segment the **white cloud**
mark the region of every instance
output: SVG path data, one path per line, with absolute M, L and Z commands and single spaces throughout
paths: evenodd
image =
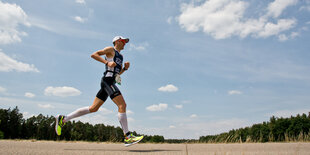
M 71 87 L 63 86 L 65 87 L 52 87 L 51 86 L 47 87 L 44 91 L 44 94 L 47 96 L 57 96 L 62 97 L 73 96 L 77 96 L 81 94 L 81 93 L 78 89 Z
M 280 34 L 278 37 L 279 41 L 285 41 L 291 39 L 293 39 L 299 36 L 299 32 L 290 32 L 292 33 L 288 36 L 284 34 Z
M 172 23 L 173 17 L 171 16 L 167 18 L 167 23 L 170 24 Z
M 288 40 L 288 37 L 284 34 L 282 34 L 278 36 L 279 41 L 284 41 Z
M 239 36 L 241 39 L 250 35 L 253 37 L 264 38 L 276 35 L 280 33 L 288 30 L 292 28 L 296 25 L 297 21 L 294 19 L 273 19 L 269 21 L 268 19 L 270 16 L 277 17 L 282 13 L 285 8 L 291 5 L 295 4 L 295 0 L 285 0 L 285 2 L 278 7 L 273 5 L 280 3 L 276 0 L 274 3 L 270 3 L 266 14 L 256 19 L 253 19 L 244 17 L 244 13 L 249 4 L 247 2 L 240 0 L 209 0 L 195 7 L 193 3 L 185 4 L 187 3 L 183 3 L 181 7 L 181 14 L 178 18 L 179 25 L 183 28 L 188 32 L 196 32 L 201 30 L 207 34 L 211 35 L 214 39 L 223 39 L 228 38 L 232 36 Z
M 146 107 L 146 110 L 151 111 L 164 111 L 168 108 L 168 104 L 162 103 L 157 104 L 159 105 L 154 105 L 156 104 Z
M 0 86 L 0 93 L 5 93 L 6 92 L 6 88 Z
M 26 92 L 24 96 L 30 98 L 36 97 L 35 96 L 35 94 L 28 92 Z
M 23 118 L 26 119 L 30 118 L 31 117 L 36 116 L 33 114 L 28 113 L 30 112 L 23 112 L 22 115 L 23 113 Z
M 299 1 L 297 0 L 275 0 L 275 1 L 270 3 L 268 6 L 267 11 L 268 9 L 267 15 L 276 18 L 280 16 L 284 10 L 285 9 L 289 6 L 294 5 Z
M 75 0 L 76 3 L 81 4 L 86 4 L 85 0 Z
M 51 109 L 56 108 L 50 104 L 39 104 L 37 105 L 41 108 L 47 109 Z
M 292 32 L 290 36 L 292 38 L 294 38 L 300 35 L 299 32 Z
M 189 116 L 191 117 L 189 118 L 197 118 L 199 116 L 195 114 L 193 114 Z
M 6 53 L 1 52 L 1 48 L 0 51 L 0 71 L 5 72 L 15 71 L 22 72 L 39 72 L 39 71 L 32 63 L 31 65 L 17 61 L 10 57 L 5 54 Z
M 16 42 L 21 42 L 21 36 L 25 36 L 28 34 L 17 29 L 18 25 L 22 24 L 23 25 L 30 26 L 30 24 L 27 20 L 27 16 L 26 14 L 21 7 L 15 4 L 3 3 L 4 2 L 0 1 L 0 44 L 8 44 Z
M 84 18 L 83 18 L 79 16 L 76 16 L 75 15 L 74 20 L 78 22 L 83 23 L 88 19 Z
M 174 106 L 178 109 L 182 109 L 183 107 L 183 105 L 176 105 Z
M 170 129 L 174 129 L 177 128 L 173 125 L 170 125 L 169 127 Z
M 241 95 L 243 93 L 241 91 L 237 90 L 232 90 L 228 91 L 228 94 L 231 95 Z
M 276 24 L 269 22 L 265 24 L 262 28 L 257 34 L 258 37 L 262 37 L 265 38 L 270 36 L 279 34 L 279 33 L 290 29 L 296 25 L 296 20 L 294 19 L 281 19 L 277 21 L 277 24 Z
M 102 107 L 100 107 L 99 109 L 100 113 L 101 111 L 103 115 L 106 115 L 111 114 L 114 112 L 110 110 Z
M 159 89 L 158 87 L 158 91 L 165 92 L 174 92 L 178 91 L 178 88 L 175 86 L 171 84 L 168 84 L 168 85 L 160 87 Z
M 127 110 L 126 113 L 127 115 L 131 115 L 135 113 L 134 112 L 130 110 Z
M 137 51 L 141 52 L 142 51 L 146 51 L 146 50 L 149 45 L 147 42 L 143 42 L 145 43 L 141 43 L 137 45 L 130 43 L 129 45 L 129 49 L 127 50 L 132 51 Z

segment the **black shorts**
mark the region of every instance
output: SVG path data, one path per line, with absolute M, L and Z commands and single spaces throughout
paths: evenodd
M 115 78 L 113 77 L 102 77 L 101 84 L 101 88 L 97 94 L 96 97 L 104 101 L 106 101 L 106 100 L 109 95 L 111 99 L 115 98 L 116 96 L 121 95 L 121 93 L 118 88 L 115 84 Z

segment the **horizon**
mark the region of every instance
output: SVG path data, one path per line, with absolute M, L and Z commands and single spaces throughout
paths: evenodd
M 119 35 L 130 38 L 123 51 L 124 62 L 129 61 L 131 66 L 122 76 L 122 85 L 118 86 L 124 97 L 127 104 L 128 130 L 149 135 L 161 135 L 170 139 L 185 139 L 191 137 L 197 138 L 204 135 L 212 135 L 266 121 L 273 115 L 277 117 L 286 117 L 310 111 L 310 68 L 309 57 L 310 0 L 273 0 L 269 1 L 221 0 L 206 0 L 136 1 L 120 0 L 99 2 L 91 0 L 44 1 L 34 0 L 27 1 L 11 0 L 0 0 L 0 108 L 18 106 L 26 118 L 39 114 L 48 115 L 68 114 L 79 108 L 91 105 L 100 87 L 100 81 L 106 66 L 94 60 L 90 57 L 93 52 L 108 46 L 113 46 L 112 39 Z M 101 123 L 120 127 L 117 117 L 117 107 L 109 98 L 97 112 L 80 117 L 73 120 L 91 123 Z

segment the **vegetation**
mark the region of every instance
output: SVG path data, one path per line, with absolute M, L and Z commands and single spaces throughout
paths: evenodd
M 124 137 L 121 128 L 102 124 L 91 125 L 93 124 L 72 121 L 67 123 L 63 128 L 61 136 L 57 136 L 54 129 L 55 123 L 55 118 L 52 116 L 43 116 L 42 114 L 25 119 L 21 113 L 19 113 L 19 109 L 16 106 L 13 110 L 9 109 L 0 109 L 0 139 L 26 139 L 49 140 L 59 140 L 82 141 L 114 142 L 122 142 Z M 272 116 L 269 121 L 247 127 L 234 130 L 216 135 L 201 136 L 199 140 L 191 139 L 164 139 L 164 137 L 159 135 L 150 136 L 144 134 L 145 138 L 140 142 L 161 143 L 217 143 L 229 143 L 252 142 L 277 142 L 300 141 L 310 141 L 310 111 L 308 116 L 305 114 L 295 116 L 297 117 L 292 116 L 289 118 L 279 118 Z M 136 135 L 140 135 L 135 132 L 133 133 Z
M 87 141 L 110 142 L 122 142 L 124 138 L 122 129 L 120 127 L 116 127 L 102 124 L 98 124 L 94 125 L 87 123 L 83 123 L 79 121 L 67 122 L 63 128 L 61 136 L 57 136 L 55 132 L 55 116 L 43 116 L 41 113 L 40 115 L 31 117 L 25 120 L 17 107 L 16 106 L 13 110 L 9 109 L 0 109 L 0 139 L 26 139 L 49 140 L 59 140 L 82 141 Z M 155 135 L 156 136 L 150 136 L 146 135 L 142 142 L 148 142 L 159 143 L 164 142 L 164 137 Z M 136 135 L 140 135 L 135 132 L 132 132 Z
M 241 128 L 236 130 L 231 130 L 228 132 L 222 133 L 218 135 L 214 135 L 202 136 L 200 137 L 199 142 L 215 143 L 219 143 L 252 142 L 277 142 L 300 141 L 310 141 L 310 111 L 308 115 L 304 114 L 295 116 L 297 117 L 292 116 L 289 118 L 281 118 L 283 117 L 278 118 L 273 116 L 271 117 L 269 122 L 264 122 L 259 124 L 255 124 L 250 127 Z

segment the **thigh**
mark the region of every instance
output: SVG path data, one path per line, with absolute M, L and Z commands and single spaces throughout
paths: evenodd
M 97 98 L 103 101 L 104 103 L 109 95 L 104 88 L 101 88 L 98 92 L 96 96 L 96 98 Z
M 98 110 L 100 107 L 104 102 L 104 101 L 97 97 L 95 97 L 95 98 L 92 105 L 91 105 L 89 109 L 93 112 Z

